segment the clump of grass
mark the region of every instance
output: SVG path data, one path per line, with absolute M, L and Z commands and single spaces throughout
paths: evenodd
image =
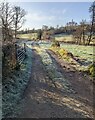
M 65 49 L 61 48 L 59 51 L 59 54 L 62 56 L 66 55 L 67 57 L 67 51 Z
M 51 46 L 52 47 L 60 47 L 60 43 L 59 42 L 54 40 Z
M 73 58 L 73 54 L 67 51 L 66 49 L 55 46 L 53 48 L 52 44 L 50 49 L 53 51 L 53 52 L 57 54 L 59 58 L 60 57 L 62 59 L 71 63 L 73 61 L 74 62 L 72 58 Z
M 88 69 L 89 72 L 91 76 L 95 78 L 95 63 L 94 63 L 90 65 Z

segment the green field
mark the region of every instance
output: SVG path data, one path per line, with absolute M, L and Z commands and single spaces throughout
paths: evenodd
M 93 51 L 95 48 L 95 47 L 89 46 L 77 45 L 71 44 L 61 43 L 61 48 L 63 48 L 68 51 L 72 53 L 75 57 L 77 57 L 82 60 L 89 62 L 93 62 L 93 60 L 95 57 L 95 55 L 93 55 Z M 71 35 L 58 34 L 60 35 L 55 35 L 55 40 L 59 41 L 63 41 L 68 42 L 69 41 L 73 41 L 73 36 Z M 36 41 L 37 37 L 37 33 L 33 33 L 29 34 L 19 34 L 18 36 L 19 38 L 30 39 L 32 40 L 34 38 Z M 49 43 L 44 44 L 46 43 L 42 44 L 40 44 L 41 46 L 45 48 L 49 48 L 51 45 L 51 43 L 47 44 Z
M 60 35 L 55 35 L 55 40 L 59 41 L 63 41 L 68 42 L 69 41 L 73 41 L 73 36 L 72 35 L 68 35 L 58 34 Z M 33 37 L 35 39 L 37 39 L 37 33 L 31 33 L 27 34 L 18 34 L 17 36 L 18 38 L 31 39 L 32 41 Z
M 18 34 L 17 36 L 18 38 L 31 39 L 32 40 L 33 39 L 37 39 L 37 33 L 30 33 L 28 34 Z
M 55 36 L 55 40 L 62 42 L 64 41 L 65 42 L 72 42 L 73 40 L 73 36 L 71 35 L 66 35 L 60 34 Z
M 91 61 L 92 63 L 94 55 L 93 54 L 93 49 L 95 49 L 95 47 L 89 46 L 76 45 L 70 44 L 61 44 L 61 47 L 72 53 L 73 55 L 78 57 L 82 59 L 84 59 L 88 61 Z
M 56 38 L 54 39 L 60 42 L 67 42 L 65 43 L 70 42 L 71 42 L 71 43 L 75 41 L 73 37 L 73 35 L 68 35 L 62 34 L 59 34 L 52 36 Z M 32 39 L 37 40 L 37 33 L 30 33 L 28 34 L 18 34 L 17 37 L 20 38 L 34 40 Z M 91 42 L 91 44 L 95 44 L 95 40 L 94 38 Z
M 73 35 L 69 35 L 61 34 L 57 34 L 59 35 L 55 35 L 55 40 L 62 42 L 74 42 L 75 41 L 73 37 Z M 91 37 L 93 38 L 91 42 L 90 43 L 90 44 L 94 44 L 95 46 L 95 36 Z M 86 40 L 87 38 L 89 36 L 86 36 Z
M 95 54 L 93 53 L 93 49 L 95 49 L 95 47 L 89 46 L 78 45 L 70 44 L 62 43 L 60 47 L 63 48 L 69 52 L 71 52 L 74 56 L 75 57 L 79 59 L 83 66 L 87 66 L 91 64 L 92 63 L 94 58 L 95 58 Z M 44 49 L 46 49 L 50 48 L 50 47 L 52 43 L 48 43 L 48 44 L 43 43 L 43 45 L 41 42 L 40 46 Z M 54 50 L 55 52 L 55 49 Z

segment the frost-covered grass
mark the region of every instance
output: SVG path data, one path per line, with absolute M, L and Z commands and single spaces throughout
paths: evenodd
M 48 41 L 43 41 L 41 42 L 42 41 L 38 42 L 41 47 L 41 48 L 46 49 L 50 48 L 52 43 Z
M 81 59 L 86 59 L 87 61 L 91 61 L 92 63 L 93 59 L 93 49 L 95 49 L 93 46 L 84 46 L 80 45 L 66 44 L 61 44 L 61 47 L 72 53 L 74 56 L 77 56 Z
M 79 63 L 77 62 L 78 63 L 74 66 L 79 70 L 86 71 L 88 70 L 88 66 L 92 63 L 94 58 L 95 58 L 95 53 L 94 55 L 93 49 L 95 49 L 95 48 L 91 46 L 87 46 L 79 45 L 69 44 L 63 43 L 63 45 L 62 43 L 60 47 L 65 49 L 66 51 L 71 52 L 74 56 L 75 57 L 78 59 L 79 59 Z M 45 49 L 49 49 L 50 48 L 52 43 L 44 43 L 46 44 L 40 43 L 41 48 Z M 72 65 L 73 64 L 72 59 L 69 58 L 69 60 L 66 56 L 66 58 L 62 58 L 65 60 L 70 63 L 70 61 Z M 57 50 L 58 49 L 53 50 L 56 52 Z
M 3 117 L 11 117 L 12 114 L 16 114 L 14 112 L 18 103 L 21 99 L 21 97 L 26 86 L 28 82 L 30 76 L 31 70 L 31 63 L 32 65 L 31 58 L 31 49 L 29 48 L 27 48 L 27 54 L 28 56 L 23 63 L 22 63 L 19 71 L 15 70 L 6 80 L 6 82 L 2 87 L 3 94 L 2 101 L 2 111 Z
M 63 45 L 62 43 L 60 47 L 63 48 L 69 52 L 71 52 L 76 58 L 76 56 L 80 59 L 85 59 L 85 62 L 93 62 L 93 57 L 95 57 L 95 55 L 93 51 L 95 48 L 95 47 L 91 46 L 85 46 L 79 45 L 69 44 L 63 43 Z M 44 43 L 40 43 L 40 46 L 44 49 L 46 49 L 50 48 L 52 43 L 46 43 L 48 42 Z
M 63 48 L 70 52 L 76 57 L 77 57 L 82 64 L 80 64 L 80 66 L 75 67 L 79 70 L 84 71 L 88 71 L 89 66 L 92 62 L 93 64 L 93 61 L 95 57 L 94 51 L 95 47 L 93 46 L 85 46 L 81 45 L 67 44 L 61 44 L 61 48 Z
M 43 49 L 39 48 L 36 48 L 36 50 L 37 50 L 39 54 L 42 59 L 42 61 L 44 65 L 46 71 L 49 77 L 52 81 L 52 83 L 56 85 L 57 87 L 60 86 L 60 88 L 64 90 L 64 89 L 69 92 L 74 92 L 72 88 L 70 88 L 70 84 L 68 80 L 66 80 L 61 72 L 59 72 L 59 69 L 54 61 L 51 57 L 47 52 L 46 50 L 42 48 Z
M 88 67 L 90 66 L 86 63 L 86 61 L 83 61 L 78 57 L 79 60 L 75 60 L 75 56 L 72 57 L 67 54 L 68 53 L 70 52 L 71 53 L 71 52 L 66 50 L 66 49 L 63 48 L 58 48 L 58 47 L 52 47 L 50 49 L 51 50 L 58 55 L 58 57 L 60 57 L 63 61 L 65 61 L 66 63 L 69 63 L 71 66 L 73 66 L 76 70 L 79 70 L 79 71 L 88 71 Z M 73 54 L 74 55 L 74 54 Z M 80 61 L 79 60 L 80 60 Z M 90 64 L 90 63 L 89 64 Z

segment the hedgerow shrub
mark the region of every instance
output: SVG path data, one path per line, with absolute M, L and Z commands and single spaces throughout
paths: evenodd
M 2 76 L 4 77 L 1 77 L 5 79 L 5 75 L 7 78 L 7 74 L 8 76 L 16 66 L 16 59 L 15 52 L 15 48 L 14 44 L 6 44 L 8 45 L 3 45 L 2 48 Z

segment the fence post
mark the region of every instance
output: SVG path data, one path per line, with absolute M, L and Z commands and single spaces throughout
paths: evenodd
M 26 43 L 24 43 L 24 50 L 26 53 Z
M 15 52 L 16 64 L 17 66 L 17 44 L 15 44 Z

